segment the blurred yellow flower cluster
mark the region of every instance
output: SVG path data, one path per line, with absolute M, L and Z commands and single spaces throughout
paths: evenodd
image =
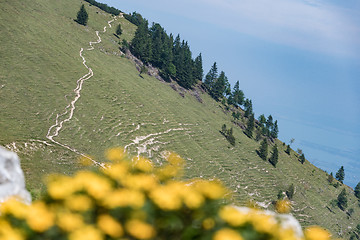
M 0 239 L 8 240 L 39 239 L 99 240 L 112 239 L 211 239 L 218 240 L 267 239 L 302 240 L 290 230 L 285 230 L 271 217 L 258 210 L 254 209 L 247 213 L 243 213 L 234 207 L 226 206 L 224 196 L 229 193 L 218 180 L 206 181 L 198 178 L 187 182 L 179 180 L 184 168 L 184 160 L 176 154 L 170 153 L 167 157 L 167 163 L 155 168 L 150 160 L 141 157 L 129 158 L 121 148 L 114 148 L 107 151 L 105 155 L 110 162 L 106 168 L 96 171 L 80 171 L 73 177 L 58 175 L 48 177 L 46 196 L 30 205 L 26 205 L 11 199 L 0 206 Z M 327 231 L 320 228 L 313 227 L 305 231 L 306 240 L 330 240 L 330 235 Z M 279 202 L 277 208 L 279 212 L 288 212 L 290 206 L 288 202 Z

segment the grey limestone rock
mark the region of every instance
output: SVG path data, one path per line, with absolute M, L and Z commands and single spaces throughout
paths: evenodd
M 24 203 L 31 204 L 31 197 L 30 193 L 26 190 L 25 185 L 25 180 L 23 172 L 21 168 L 19 158 L 16 153 L 10 151 L 0 146 L 0 203 L 6 201 L 9 197 L 14 197 L 24 202 Z

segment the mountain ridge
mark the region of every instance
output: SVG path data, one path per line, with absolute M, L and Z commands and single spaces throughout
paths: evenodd
M 161 153 L 166 150 L 176 151 L 187 160 L 186 178 L 198 177 L 209 178 L 221 178 L 234 192 L 233 201 L 238 204 L 246 204 L 249 199 L 271 208 L 271 204 L 279 190 L 285 191 L 291 182 L 295 184 L 294 208 L 293 213 L 304 226 L 319 224 L 336 233 L 353 225 L 359 218 L 359 209 L 356 205 L 356 201 L 348 188 L 349 198 L 356 213 L 349 219 L 345 212 L 331 206 L 329 200 L 335 199 L 341 188 L 335 188 L 327 182 L 327 174 L 306 161 L 304 165 L 299 162 L 296 153 L 292 151 L 289 157 L 285 152 L 285 147 L 279 140 L 275 140 L 280 150 L 280 162 L 276 169 L 255 154 L 260 144 L 244 135 L 242 130 L 232 123 L 231 112 L 223 105 L 200 91 L 201 103 L 186 90 L 183 96 L 174 93 L 170 85 L 146 75 L 141 78 L 133 63 L 119 54 L 117 41 L 111 32 L 104 33 L 103 42 L 95 46 L 95 51 L 85 53 L 89 65 L 94 71 L 94 75 L 83 90 L 74 119 L 62 131 L 59 140 L 66 142 L 97 160 L 101 159 L 105 149 L 115 145 L 126 146 L 130 153 L 137 154 L 142 151 L 151 156 L 155 163 L 161 164 Z M 40 194 L 38 173 L 60 172 L 70 174 L 82 168 L 76 161 L 77 155 L 55 146 L 49 146 L 44 142 L 47 131 L 45 125 L 51 126 L 56 120 L 54 109 L 63 109 L 71 98 L 65 98 L 74 88 L 73 81 L 84 75 L 81 63 L 75 53 L 90 40 L 94 38 L 93 33 L 103 27 L 111 16 L 92 6 L 86 6 L 90 14 L 88 27 L 80 27 L 73 20 L 77 9 L 69 7 L 83 2 L 68 0 L 58 3 L 49 3 L 43 0 L 38 0 L 32 10 L 29 0 L 22 5 L 19 0 L 6 4 L 1 15 L 11 19 L 11 13 L 22 11 L 26 25 L 17 19 L 17 24 L 23 29 L 30 28 L 23 43 L 17 36 L 21 36 L 21 31 L 16 31 L 9 41 L 4 35 L 10 36 L 12 27 L 1 25 L 6 32 L 1 38 L 5 47 L 1 49 L 2 56 L 6 56 L 1 62 L 2 70 L 1 85 L 6 85 L 0 90 L 1 106 L 4 110 L 0 122 L 0 144 L 16 147 L 25 166 L 24 171 L 31 191 L 35 194 Z M 231 146 L 219 132 L 223 123 L 233 127 L 236 140 L 236 147 Z M 53 29 L 39 20 L 48 18 L 53 15 L 54 25 L 64 22 L 64 30 L 59 31 L 73 33 L 64 39 L 64 35 L 53 33 Z M 135 30 L 135 26 L 123 19 L 118 19 L 124 27 L 124 35 L 129 41 Z M 32 44 L 37 42 L 48 45 L 45 54 L 41 48 L 36 49 Z M 61 47 L 61 41 L 56 41 L 56 36 L 77 46 L 65 44 Z M 40 32 L 48 38 L 38 40 L 35 34 Z M 14 64 L 25 57 L 23 64 Z M 52 90 L 50 95 L 46 90 L 50 85 Z M 332 223 L 334 211 L 337 222 Z M 54 54 L 58 56 L 58 60 L 51 58 Z M 47 87 L 42 86 L 46 77 Z M 7 13 L 12 8 L 17 10 Z M 63 69 L 69 70 L 64 74 Z M 18 55 L 16 49 L 21 50 Z

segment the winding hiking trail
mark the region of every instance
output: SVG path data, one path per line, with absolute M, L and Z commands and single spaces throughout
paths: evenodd
M 64 124 L 72 119 L 74 115 L 74 112 L 76 108 L 75 104 L 79 100 L 81 96 L 81 92 L 83 85 L 85 81 L 90 79 L 94 74 L 92 69 L 86 64 L 86 60 L 83 54 L 84 49 L 81 47 L 79 55 L 82 59 L 82 63 L 89 72 L 77 80 L 77 86 L 73 91 L 75 92 L 75 96 L 73 100 L 66 106 L 63 113 L 57 113 L 55 123 L 49 128 L 47 133 L 46 138 L 52 142 L 77 154 L 90 160 L 96 165 L 101 167 L 105 167 L 104 164 L 98 162 L 87 156 L 76 149 L 58 141 L 54 140 L 55 137 L 59 136 L 59 134 L 62 129 Z M 95 31 L 97 37 L 98 37 L 97 41 L 93 42 L 91 41 L 89 42 L 90 48 L 86 49 L 88 51 L 94 50 L 94 44 L 99 44 L 102 40 L 99 34 L 99 31 Z M 116 15 L 113 19 L 107 22 L 109 27 L 112 28 L 111 23 L 116 20 Z M 105 33 L 107 29 L 107 26 L 105 26 L 102 32 Z M 121 14 L 120 17 L 124 17 Z

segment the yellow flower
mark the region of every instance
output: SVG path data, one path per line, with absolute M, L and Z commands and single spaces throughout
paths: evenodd
M 107 208 L 126 207 L 128 206 L 136 208 L 140 208 L 144 205 L 145 201 L 145 197 L 144 194 L 138 191 L 129 189 L 118 189 L 108 194 L 107 197 L 102 200 L 102 204 Z
M 144 172 L 152 172 L 153 168 L 153 165 L 151 161 L 142 157 L 138 158 L 140 159 L 133 159 L 134 164 L 134 168 Z
M 66 199 L 64 203 L 67 208 L 74 211 L 86 211 L 90 209 L 93 205 L 92 201 L 88 196 L 84 195 L 72 195 Z
M 155 236 L 156 232 L 154 228 L 149 224 L 145 222 L 138 220 L 134 219 L 127 222 L 125 227 L 126 227 L 127 232 L 134 237 L 140 239 L 149 239 Z
M 93 226 L 88 225 L 88 226 L 83 227 L 69 234 L 69 240 L 103 240 L 103 236 L 100 230 L 99 230 Z
M 247 222 L 249 221 L 249 219 L 248 214 L 246 214 L 242 213 L 235 208 L 231 206 L 226 206 L 219 210 L 219 216 L 226 222 L 232 226 L 236 226 L 235 227 L 243 225 Z
M 101 215 L 98 217 L 97 224 L 102 231 L 108 235 L 114 238 L 117 238 L 122 236 L 123 234 L 123 230 L 122 225 L 109 215 Z
M 54 199 L 58 199 L 58 200 L 67 198 L 69 196 L 74 192 L 77 190 L 75 185 L 74 185 L 73 181 L 70 177 L 64 176 L 50 176 L 49 180 L 47 187 L 48 194 Z
M 20 231 L 19 230 L 14 228 L 7 222 L 3 220 L 0 220 L 0 239 L 3 240 L 23 240 L 24 238 Z
M 320 227 L 316 226 L 311 226 L 313 227 L 308 227 L 305 231 L 305 236 L 306 240 L 329 240 L 331 235 L 330 234 L 328 231 Z
M 291 204 L 289 200 L 278 200 L 276 203 L 276 211 L 279 213 L 289 213 L 291 209 Z
M 184 165 L 184 161 L 179 155 L 174 153 L 170 153 L 166 160 L 173 165 L 178 166 L 182 166 Z
M 207 218 L 203 220 L 202 224 L 203 228 L 207 230 L 211 229 L 215 226 L 215 222 L 214 219 L 210 218 Z
M 125 187 L 131 188 L 133 189 L 150 191 L 150 190 L 155 188 L 157 184 L 157 180 L 156 180 L 155 176 L 147 174 L 138 174 L 136 175 L 128 175 L 124 181 L 123 183 Z
M 272 216 L 260 213 L 261 212 L 255 212 L 248 217 L 250 217 L 250 221 L 257 232 L 268 233 L 270 234 L 275 231 L 276 231 L 279 226 L 278 225 L 276 221 Z
M 184 202 L 187 207 L 191 209 L 195 209 L 200 207 L 204 202 L 205 200 L 203 196 L 198 192 L 189 187 L 185 186 L 183 190 L 183 194 Z
M 166 165 L 163 167 L 158 169 L 157 172 L 157 176 L 158 176 L 160 180 L 167 180 L 174 177 L 178 176 L 178 177 L 182 175 L 182 168 L 178 166 L 172 165 Z
M 120 183 L 129 172 L 129 165 L 126 161 L 111 165 L 103 170 L 104 173 L 113 179 L 118 181 Z
M 210 181 L 199 180 L 194 183 L 194 185 L 196 189 L 204 194 L 204 196 L 210 199 L 218 199 L 223 198 L 226 192 L 226 190 L 219 181 L 214 180 Z
M 5 202 L 0 204 L 0 213 L 5 214 L 11 214 L 17 218 L 22 219 L 24 219 L 25 218 L 27 214 L 27 210 L 28 206 L 14 198 L 10 198 Z
M 89 194 L 90 195 L 96 199 L 100 199 L 106 197 L 107 194 L 111 191 L 112 187 L 111 183 L 109 180 L 94 173 L 86 171 L 82 171 L 84 172 L 79 172 L 75 177 L 75 182 L 79 185 L 83 187 Z
M 120 161 L 124 159 L 125 155 L 124 149 L 123 149 L 119 147 L 115 148 L 112 148 L 106 151 L 106 158 L 110 160 L 111 161 L 116 162 Z
M 243 240 L 243 239 L 240 234 L 236 231 L 228 228 L 223 228 L 215 233 L 213 237 L 213 240 Z
M 27 224 L 29 225 L 32 230 L 39 232 L 43 232 L 50 228 L 54 223 L 55 216 L 53 212 L 51 212 L 43 202 L 35 202 L 29 207 L 27 216 L 26 217 Z
M 182 203 L 179 192 L 176 191 L 175 185 L 171 185 L 173 186 L 160 186 L 152 191 L 150 194 L 150 197 L 156 205 L 160 208 L 164 210 L 175 210 L 179 209 L 182 205 Z
M 78 214 L 68 213 L 59 213 L 57 220 L 57 225 L 63 230 L 67 232 L 71 232 L 84 226 L 83 218 L 82 216 Z

